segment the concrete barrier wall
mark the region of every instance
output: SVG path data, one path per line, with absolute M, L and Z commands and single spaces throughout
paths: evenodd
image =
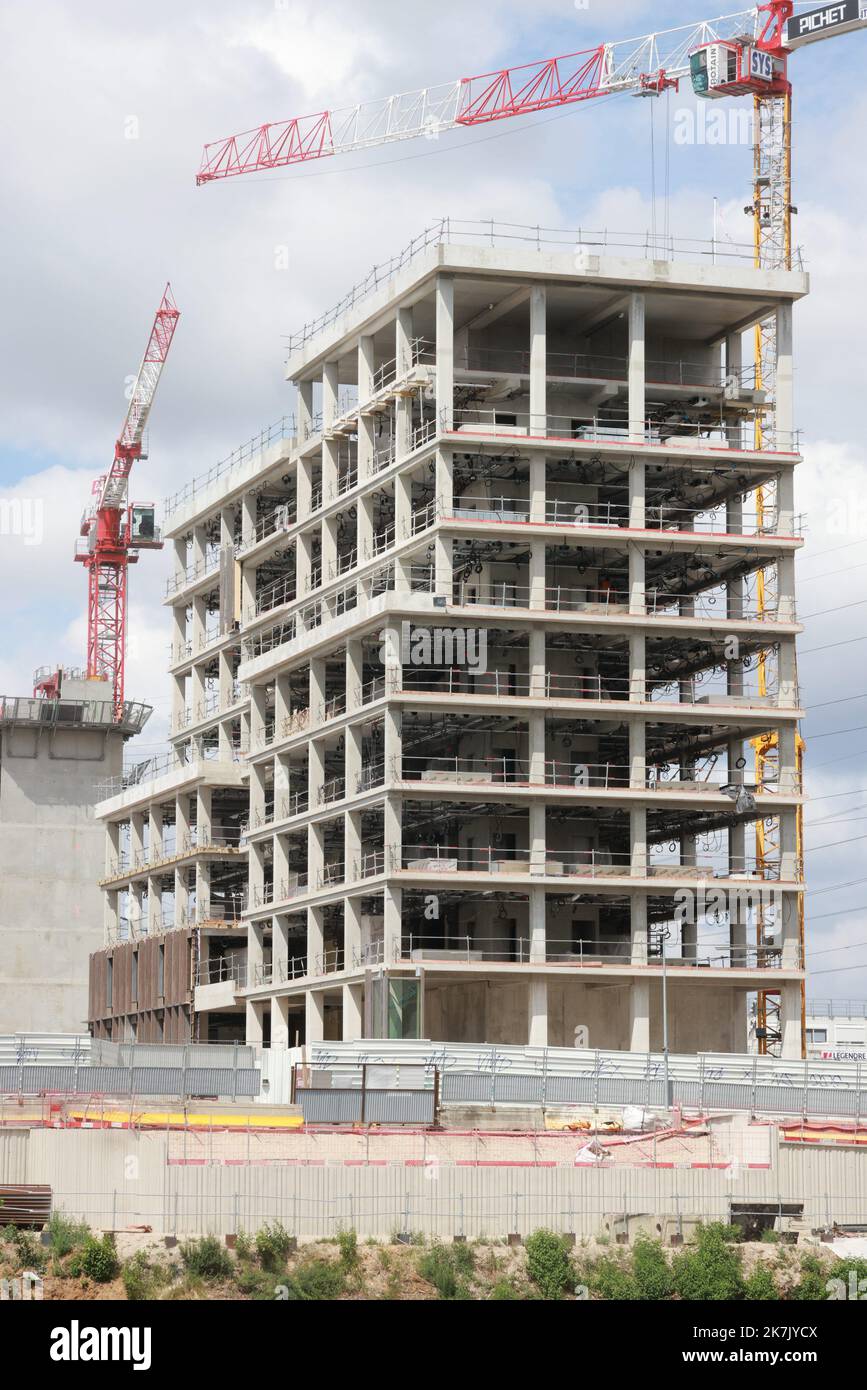
M 804 1217 L 810 1225 L 867 1224 L 867 1154 L 859 1151 L 773 1143 L 770 1169 L 616 1169 L 424 1166 L 366 1166 L 221 1163 L 196 1166 L 168 1163 L 168 1135 L 125 1131 L 58 1131 L 33 1129 L 22 1146 L 19 1136 L 0 1131 L 0 1157 L 19 1166 L 11 1180 L 50 1183 L 56 1207 L 97 1227 L 150 1226 L 156 1233 L 186 1235 L 254 1230 L 266 1222 L 278 1221 L 301 1238 L 332 1235 L 341 1229 L 355 1229 L 361 1237 L 386 1238 L 403 1229 L 448 1239 L 455 1235 L 502 1237 L 515 1230 L 524 1235 L 541 1225 L 587 1237 L 600 1231 L 606 1216 L 628 1213 L 727 1221 L 732 1201 L 804 1203 Z M 26 1155 L 26 1172 L 21 1172 L 21 1147 Z

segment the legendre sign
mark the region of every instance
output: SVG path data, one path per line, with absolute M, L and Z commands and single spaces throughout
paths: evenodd
M 839 34 L 860 26 L 867 18 L 867 0 L 840 0 L 840 3 L 825 5 L 818 9 L 792 17 L 786 23 L 784 43 L 786 47 L 793 47 L 821 39 L 831 34 Z

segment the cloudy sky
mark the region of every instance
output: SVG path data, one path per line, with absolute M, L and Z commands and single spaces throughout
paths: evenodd
M 195 188 L 202 144 L 269 120 L 340 106 L 713 16 L 696 0 L 533 0 L 442 1 L 410 6 L 399 0 L 148 0 L 44 0 L 4 7 L 0 19 L 0 85 L 6 110 L 0 459 L 0 502 L 21 501 L 28 534 L 0 534 L 0 581 L 6 594 L 0 689 L 26 694 L 36 665 L 83 662 L 85 577 L 71 555 L 92 479 L 107 468 L 125 409 L 124 382 L 136 369 L 163 285 L 170 278 L 183 315 L 150 429 L 150 457 L 134 473 L 135 499 L 158 501 L 294 406 L 282 373 L 282 337 L 336 300 L 353 281 L 442 215 L 645 233 L 653 222 L 652 148 L 656 167 L 656 215 L 676 235 L 710 237 L 714 196 L 720 199 L 722 236 L 748 238 L 750 146 L 675 139 L 703 119 L 686 91 L 657 102 L 620 98 L 417 144 L 402 144 L 317 165 Z M 863 165 L 867 110 L 863 87 L 867 33 L 804 49 L 794 57 L 797 231 L 812 277 L 812 297 L 797 309 L 797 421 L 805 435 L 798 503 L 810 530 L 799 564 L 808 780 L 808 861 L 812 996 L 867 996 L 867 726 L 867 472 L 861 423 L 865 281 L 862 232 L 867 211 Z M 170 559 L 155 553 L 132 571 L 128 693 L 156 706 L 143 757 L 165 733 L 168 614 L 159 604 Z

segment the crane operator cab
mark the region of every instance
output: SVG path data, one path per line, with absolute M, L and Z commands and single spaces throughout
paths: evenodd
M 693 90 L 697 96 L 710 99 L 752 94 L 769 95 L 779 91 L 786 80 L 786 60 L 752 45 L 718 41 L 703 46 L 690 54 L 690 65 Z

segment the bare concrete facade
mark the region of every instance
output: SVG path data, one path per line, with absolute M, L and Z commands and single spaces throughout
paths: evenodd
M 173 612 L 174 754 L 159 776 L 135 775 L 99 808 L 109 828 L 105 930 L 115 940 L 181 923 L 201 926 L 194 1014 L 245 1014 L 246 1041 L 276 1046 L 365 1035 L 649 1050 L 663 1042 L 682 1051 L 745 1051 L 748 998 L 763 988 L 780 994 L 784 1053 L 800 1053 L 800 986 L 797 729 L 794 473 L 799 457 L 792 413 L 792 309 L 808 282 L 795 272 L 438 244 L 292 339 L 288 372 L 298 391 L 299 412 L 171 501 L 166 519 L 176 558 L 165 600 Z M 773 400 L 751 365 L 752 326 L 774 316 L 780 365 Z M 773 782 L 754 784 L 752 740 L 772 734 L 779 755 Z M 758 863 L 754 827 L 772 811 L 780 825 L 775 862 Z M 703 904 L 712 889 L 753 899 L 720 919 Z M 685 895 L 699 909 L 689 921 L 678 915 Z
M 90 682 L 64 681 L 60 699 L 0 698 L 0 1028 L 5 1032 L 79 1032 L 87 1020 L 87 957 L 102 940 L 101 896 L 97 884 L 103 860 L 104 830 L 94 816 L 98 782 L 121 771 L 124 740 L 140 729 L 150 713 L 146 706 L 128 704 L 123 721 L 116 724 L 108 686 Z

